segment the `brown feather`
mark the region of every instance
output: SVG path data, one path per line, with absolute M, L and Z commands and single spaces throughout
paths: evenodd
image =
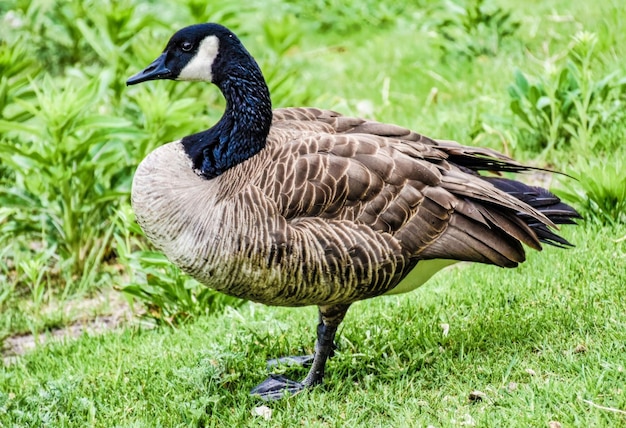
M 504 181 L 491 182 L 478 174 L 479 169 L 492 167 L 504 170 L 524 170 L 523 165 L 489 149 L 466 147 L 454 142 L 432 140 L 402 127 L 342 116 L 335 112 L 311 108 L 276 109 L 265 149 L 209 182 L 193 173 L 177 142 L 164 146 L 148 157 L 139 168 L 135 178 L 133 202 L 139 220 L 149 236 L 172 259 L 204 283 L 227 293 L 266 303 L 280 305 L 328 305 L 343 304 L 389 292 L 422 260 L 447 259 L 479 262 L 511 267 L 525 259 L 522 243 L 540 250 L 539 239 L 531 224 L 555 226 L 540 210 L 498 188 L 508 186 Z M 192 182 L 194 201 L 174 190 Z M 136 188 L 152 188 L 147 194 L 135 192 Z

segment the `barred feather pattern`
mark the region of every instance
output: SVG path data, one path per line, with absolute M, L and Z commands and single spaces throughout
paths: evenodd
M 570 244 L 551 230 L 557 224 L 570 222 L 579 215 L 544 189 L 532 188 L 516 181 L 480 176 L 478 170 L 523 172 L 530 169 L 491 149 L 462 146 L 456 142 L 432 140 L 408 129 L 312 108 L 276 109 L 266 147 L 258 154 L 211 180 L 199 176 L 179 141 L 160 146 L 141 163 L 133 181 L 132 202 L 138 220 L 149 239 L 175 263 L 199 281 L 221 292 L 267 304 L 284 306 L 341 305 L 391 292 L 413 270 L 421 269 L 430 260 L 472 261 L 512 268 L 525 259 L 523 244 L 539 251 L 542 242 L 564 246 Z M 422 284 L 420 280 L 401 290 L 408 291 Z

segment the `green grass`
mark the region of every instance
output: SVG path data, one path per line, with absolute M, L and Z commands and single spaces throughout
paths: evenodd
M 129 329 L 40 348 L 0 372 L 0 422 L 8 426 L 423 426 L 456 426 L 471 419 L 479 426 L 545 426 L 554 419 L 566 426 L 616 426 L 626 423 L 626 416 L 590 407 L 584 400 L 608 407 L 625 409 L 626 302 L 623 288 L 626 245 L 615 240 L 626 234 L 626 228 L 583 227 L 565 232 L 579 246 L 566 252 L 552 248 L 530 255 L 528 262 L 515 271 L 476 265 L 464 265 L 447 270 L 415 293 L 360 302 L 352 307 L 339 333 L 339 353 L 329 364 L 326 385 L 291 398 L 266 405 L 273 411 L 270 423 L 252 415 L 253 408 L 265 404 L 248 396 L 249 389 L 266 377 L 264 359 L 312 351 L 316 309 L 269 308 L 254 303 L 215 317 L 207 317 L 177 329 L 163 328 L 147 331 Z M 475 389 L 487 395 L 482 401 L 471 402 L 468 397 Z M 296 378 L 305 375 L 302 369 L 282 369 Z M 442 332 L 443 323 L 450 325 L 447 337 Z
M 339 9 L 333 2 L 254 1 L 221 4 L 190 0 L 175 5 L 167 2 L 63 2 L 9 0 L 0 9 L 0 127 L 0 339 L 27 332 L 45 336 L 52 329 L 114 310 L 106 300 L 81 312 L 81 301 L 133 284 L 137 296 L 152 292 L 150 311 L 167 322 L 191 318 L 174 329 L 163 325 L 149 331 L 128 325 L 107 334 L 41 346 L 0 370 L 0 426 L 437 426 L 546 426 L 553 420 L 568 426 L 626 426 L 625 414 L 601 409 L 588 403 L 626 411 L 626 293 L 626 230 L 623 209 L 624 126 L 626 34 L 626 11 L 618 0 L 597 4 L 581 1 L 454 0 L 457 6 L 435 2 L 347 1 Z M 408 126 L 429 136 L 493 147 L 534 165 L 558 168 L 580 180 L 559 177 L 552 185 L 586 215 L 582 226 L 562 228 L 564 234 L 576 247 L 566 251 L 552 248 L 530 253 L 528 262 L 513 270 L 466 264 L 445 271 L 415 293 L 357 303 L 351 308 L 339 334 L 340 351 L 329 364 L 326 385 L 268 406 L 274 411 L 268 423 L 251 412 L 262 404 L 247 392 L 266 377 L 265 359 L 312 351 L 317 310 L 270 308 L 248 303 L 236 310 L 227 305 L 230 301 L 207 292 L 151 254 L 133 218 L 127 195 L 134 167 L 153 147 L 207 127 L 219 117 L 224 106 L 216 88 L 209 85 L 157 82 L 149 86 L 126 88 L 123 81 L 155 58 L 175 28 L 209 18 L 233 27 L 260 63 L 269 82 L 275 106 L 312 105 Z M 508 91 L 519 69 L 531 84 L 549 83 L 567 64 L 575 33 L 594 32 L 597 37 L 593 56 L 576 82 L 582 89 L 614 73 L 610 95 L 580 104 L 564 140 L 538 149 L 525 140 L 527 126 L 511 109 Z M 510 12 L 510 22 L 499 29 L 488 20 Z M 294 378 L 305 376 L 304 369 L 282 368 Z M 486 394 L 480 402 L 468 399 L 474 389 Z M 536 120 L 542 108 L 527 107 Z M 450 30 L 453 40 L 443 38 L 440 29 Z M 578 96 L 574 85 L 566 96 Z

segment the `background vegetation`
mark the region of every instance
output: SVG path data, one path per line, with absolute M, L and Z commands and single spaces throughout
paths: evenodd
M 329 386 L 271 405 L 271 425 L 545 426 L 558 420 L 566 426 L 613 426 L 625 423 L 626 261 L 626 69 L 626 11 L 618 0 L 596 5 L 581 1 L 515 2 L 509 0 L 399 1 L 280 1 L 184 2 L 6 0 L 0 8 L 0 340 L 28 333 L 38 336 L 116 311 L 122 294 L 157 328 L 148 331 L 130 324 L 103 335 L 41 346 L 0 371 L 0 426 L 234 426 L 265 423 L 247 390 L 263 379 L 263 359 L 311 350 L 315 312 L 261 307 L 222 296 L 197 285 L 149 247 L 135 223 L 129 203 L 130 182 L 137 164 L 156 146 L 207 127 L 221 116 L 224 101 L 211 85 L 158 82 L 126 89 L 125 79 L 154 60 L 174 30 L 191 23 L 215 20 L 237 31 L 266 74 L 275 106 L 313 105 L 403 125 L 430 136 L 492 147 L 533 165 L 561 170 L 571 176 L 528 176 L 527 180 L 552 188 L 585 215 L 584 225 L 562 231 L 578 247 L 567 251 L 552 249 L 529 255 L 529 262 L 512 272 L 483 266 L 459 267 L 439 275 L 431 284 L 412 294 L 354 305 L 340 335 L 340 353 L 330 365 Z

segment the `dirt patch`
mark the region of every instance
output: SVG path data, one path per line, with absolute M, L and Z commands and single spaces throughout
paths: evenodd
M 32 334 L 21 334 L 8 337 L 3 340 L 2 347 L 2 357 L 5 365 L 13 364 L 18 361 L 20 356 L 38 347 L 51 342 L 57 342 L 74 339 L 84 334 L 96 335 L 120 328 L 133 322 L 136 318 L 136 314 L 125 299 L 117 291 L 111 290 L 92 298 L 67 302 L 63 308 L 63 312 L 71 322 L 65 326 L 53 329 L 36 335 Z
M 49 342 L 66 340 L 69 338 L 76 338 L 84 334 L 98 334 L 115 329 L 122 324 L 122 320 L 114 315 L 107 315 L 105 316 L 100 316 L 92 320 L 83 321 L 70 325 L 43 333 L 36 336 L 32 334 L 19 335 L 6 338 L 3 343 L 3 360 L 6 366 L 15 363 L 19 357 L 32 350 Z

